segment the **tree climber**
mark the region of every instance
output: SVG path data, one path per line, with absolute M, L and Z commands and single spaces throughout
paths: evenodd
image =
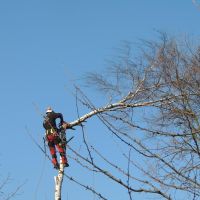
M 46 132 L 45 134 L 48 145 L 52 158 L 52 162 L 54 166 L 55 169 L 59 169 L 59 165 L 57 160 L 56 149 L 57 148 L 60 154 L 64 167 L 68 167 L 69 165 L 66 156 L 66 150 L 65 152 L 66 146 L 65 148 L 66 142 L 63 146 L 63 143 L 60 137 L 59 136 L 60 131 L 59 130 L 57 127 L 56 123 L 56 119 L 60 119 L 60 122 L 59 127 L 65 126 L 64 127 L 66 131 L 67 125 L 67 124 L 63 119 L 63 115 L 60 113 L 55 113 L 52 109 L 51 107 L 48 107 L 46 111 L 46 115 L 43 124 L 44 129 L 45 127 Z

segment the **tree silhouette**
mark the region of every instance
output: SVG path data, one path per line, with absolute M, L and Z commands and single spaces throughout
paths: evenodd
M 63 171 L 63 176 L 92 192 L 101 199 L 109 199 L 102 187 L 107 184 L 118 187 L 127 194 L 127 199 L 135 199 L 131 196 L 143 194 L 143 196 L 169 200 L 178 199 L 199 199 L 200 192 L 200 161 L 199 133 L 200 129 L 199 115 L 200 95 L 200 52 L 198 46 L 194 47 L 190 47 L 186 41 L 181 43 L 177 39 L 168 37 L 166 34 L 160 34 L 158 41 L 142 41 L 142 45 L 140 45 L 141 54 L 136 56 L 132 55 L 132 47 L 128 43 L 116 60 L 109 63 L 109 67 L 105 73 L 90 73 L 87 78 L 89 86 L 95 86 L 95 91 L 99 90 L 102 94 L 102 99 L 106 102 L 104 106 L 100 107 L 95 105 L 95 101 L 92 102 L 79 87 L 76 87 L 76 95 L 78 119 L 69 123 L 71 127 L 81 126 L 83 140 L 84 150 L 67 145 L 67 149 L 68 155 L 84 173 L 94 174 L 103 181 L 101 188 L 89 186 L 85 183 L 81 183 L 73 177 L 73 174 L 68 175 Z M 94 143 L 90 143 L 89 135 L 82 125 L 86 126 L 93 117 L 97 118 L 103 129 L 98 131 L 112 139 L 102 148 L 102 144 L 99 140 Z M 80 116 L 78 103 L 83 107 L 89 109 L 87 113 Z M 108 152 L 103 148 L 109 148 Z M 110 150 L 116 154 L 110 154 Z M 112 198 L 112 192 L 108 194 Z M 112 157 L 117 156 L 117 160 Z M 116 152 L 116 145 L 118 148 Z
M 16 195 L 18 195 L 21 188 L 22 188 L 23 184 L 22 185 L 18 185 L 14 190 L 11 191 L 13 192 L 7 192 L 7 189 L 5 193 L 5 188 L 9 185 L 10 185 L 11 180 L 12 180 L 10 176 L 11 175 L 7 175 L 5 178 L 1 177 L 0 182 L 1 180 L 0 185 L 0 199 L 5 200 L 9 200 L 14 199 Z

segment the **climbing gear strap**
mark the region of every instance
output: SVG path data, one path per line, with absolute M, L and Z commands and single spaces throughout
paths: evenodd
M 46 131 L 46 135 L 53 134 L 56 132 L 54 128 L 50 128 L 52 129 L 47 129 Z

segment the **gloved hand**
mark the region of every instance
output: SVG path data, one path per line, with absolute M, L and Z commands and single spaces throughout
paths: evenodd
M 66 129 L 70 128 L 70 124 L 66 122 L 65 123 L 64 121 L 62 126 L 65 131 Z
M 59 123 L 59 127 L 62 127 L 63 123 L 63 121 Z

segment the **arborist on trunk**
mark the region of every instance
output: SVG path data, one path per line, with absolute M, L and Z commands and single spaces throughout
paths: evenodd
M 57 160 L 56 149 L 59 151 L 64 167 L 68 167 L 69 165 L 66 156 L 66 137 L 64 141 L 60 137 L 60 131 L 63 130 L 63 126 L 65 131 L 67 127 L 67 123 L 63 121 L 63 116 L 61 113 L 57 113 L 53 111 L 51 107 L 48 107 L 46 111 L 46 115 L 43 123 L 43 127 L 45 128 L 46 132 L 45 134 L 48 145 L 52 158 L 52 162 L 54 166 L 54 168 L 59 169 L 59 164 Z M 56 123 L 56 119 L 60 119 L 60 122 L 59 127 L 61 127 L 62 128 L 58 129 Z

